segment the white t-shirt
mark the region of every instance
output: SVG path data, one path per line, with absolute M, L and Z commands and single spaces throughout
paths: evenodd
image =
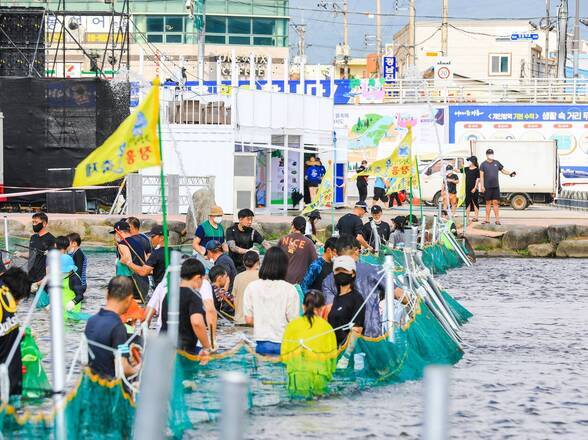
M 244 301 L 243 305 L 244 315 L 252 317 L 254 324 L 254 339 L 257 341 L 269 341 L 281 344 L 286 325 L 291 321 L 299 317 L 300 305 L 300 300 L 296 288 L 291 284 L 285 281 L 279 280 L 257 280 L 250 283 L 246 288 L 244 294 Z

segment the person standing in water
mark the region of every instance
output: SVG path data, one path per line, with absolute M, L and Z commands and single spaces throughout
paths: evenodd
M 79 234 L 74 232 L 67 235 L 69 242 L 69 246 L 67 250 L 68 253 L 72 258 L 77 268 L 76 274 L 77 273 L 81 281 L 85 293 L 87 286 L 87 258 L 81 248 L 81 244 L 82 240 Z
M 46 257 L 48 250 L 54 248 L 55 244 L 55 238 L 51 233 L 47 231 L 48 219 L 47 215 L 41 211 L 32 215 L 32 228 L 34 232 L 30 239 L 29 245 L 28 264 L 28 273 L 33 285 L 33 291 L 36 291 L 41 280 L 45 279 L 47 261 Z

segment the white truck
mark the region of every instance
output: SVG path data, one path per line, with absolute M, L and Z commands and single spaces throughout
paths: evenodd
M 500 174 L 500 188 L 503 202 L 509 203 L 516 210 L 524 210 L 532 203 L 550 203 L 556 196 L 559 186 L 559 166 L 556 141 L 485 140 L 472 140 L 468 149 L 460 149 L 444 152 L 443 161 L 458 170 L 462 168 L 467 157 L 475 154 L 480 164 L 485 160 L 487 149 L 493 149 L 495 159 L 502 163 L 506 169 L 516 171 L 517 175 L 513 178 Z M 443 176 L 441 172 L 442 160 L 439 156 L 422 170 L 420 176 L 422 196 L 424 201 L 437 206 L 440 200 Z

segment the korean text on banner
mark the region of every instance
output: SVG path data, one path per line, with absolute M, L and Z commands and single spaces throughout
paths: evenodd
M 309 213 L 314 210 L 330 206 L 333 202 L 333 171 L 334 165 L 329 163 L 327 170 L 318 188 L 317 193 L 314 199 L 310 204 L 306 205 L 302 213 L 303 214 Z
M 401 179 L 410 177 L 411 173 L 412 143 L 412 130 L 408 126 L 408 131 L 398 146 L 394 150 L 390 156 L 375 161 L 367 167 L 365 171 L 357 173 L 355 177 L 362 176 L 368 176 L 379 177 L 383 179 Z
M 110 137 L 79 164 L 76 168 L 73 187 L 101 184 L 117 180 L 128 174 L 144 168 L 161 165 L 160 145 L 157 130 L 159 114 L 159 81 L 156 80 L 147 96 L 132 114 L 128 116 Z

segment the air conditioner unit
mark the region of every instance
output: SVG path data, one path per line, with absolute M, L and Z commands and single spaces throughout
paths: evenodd
M 234 153 L 234 179 L 233 212 L 236 213 L 240 210 L 246 208 L 254 210 L 256 198 L 256 167 L 257 155 L 254 153 Z

